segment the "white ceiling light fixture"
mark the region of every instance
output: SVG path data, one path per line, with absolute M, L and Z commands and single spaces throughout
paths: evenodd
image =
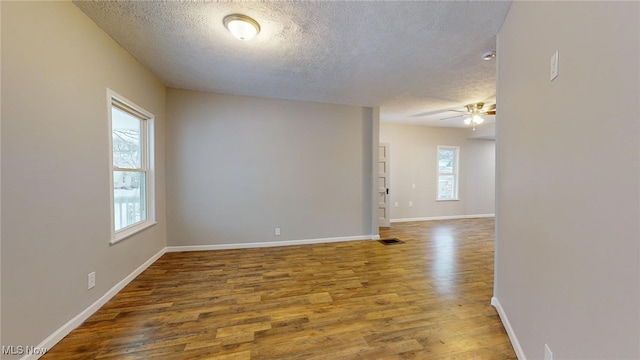
M 225 17 L 223 20 L 224 25 L 234 37 L 240 40 L 245 41 L 251 40 L 253 38 L 260 32 L 260 26 L 258 22 L 251 18 L 247 16 L 240 14 L 233 14 Z
M 495 58 L 496 56 L 496 52 L 494 51 L 486 51 L 488 52 L 484 52 L 482 56 L 482 59 L 486 61 L 489 61 Z

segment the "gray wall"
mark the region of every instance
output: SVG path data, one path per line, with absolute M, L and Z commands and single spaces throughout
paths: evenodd
M 70 2 L 2 2 L 2 129 L 1 133 L 2 199 L 2 345 L 36 345 L 99 298 L 131 272 L 166 246 L 164 163 L 164 130 L 165 87 Z M 109 143 L 106 90 L 108 86 L 156 115 L 157 226 L 110 247 Z M 97 272 L 97 287 L 87 291 L 87 273 Z
M 498 82 L 497 173 L 497 225 L 495 294 L 502 306 L 528 359 L 543 359 L 545 342 L 549 345 L 556 359 L 640 359 L 640 185 L 640 30 L 640 2 L 514 2 L 498 38 L 499 78 Z M 559 78 L 549 82 L 550 56 L 559 49 Z
M 167 93 L 168 201 L 171 205 L 168 211 L 168 239 L 170 245 L 211 245 L 311 239 L 367 235 L 372 233 L 371 208 L 371 141 L 374 113 L 371 108 L 260 98 L 170 89 Z M 274 236 L 275 227 L 281 228 L 281 236 Z
M 382 123 L 380 127 L 380 141 L 390 143 L 391 165 L 390 193 L 391 203 L 390 211 L 391 219 L 398 219 L 487 214 L 494 214 L 495 172 L 495 142 L 490 140 L 481 140 L 469 139 L 469 130 L 465 128 L 450 128 Z M 460 146 L 459 191 L 459 201 L 436 201 L 437 187 L 437 145 Z M 409 201 L 413 201 L 413 206 L 409 208 Z M 398 207 L 393 206 L 398 202 Z

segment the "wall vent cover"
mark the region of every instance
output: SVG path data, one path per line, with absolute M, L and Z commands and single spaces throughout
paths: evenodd
M 385 245 L 403 244 L 405 242 L 403 241 L 402 241 L 397 238 L 393 238 L 389 239 L 385 239 L 379 240 L 379 242 Z

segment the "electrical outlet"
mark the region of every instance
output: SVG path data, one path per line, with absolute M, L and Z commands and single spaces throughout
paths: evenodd
M 413 206 L 413 202 L 411 201 L 409 201 L 408 206 L 411 207 Z
M 276 236 L 280 236 L 281 234 L 281 229 L 279 228 L 275 228 L 275 234 Z
M 95 287 L 96 283 L 96 273 L 94 272 L 92 272 L 88 274 L 88 289 L 91 289 Z
M 416 188 L 416 184 L 412 184 L 412 189 L 415 189 Z
M 553 354 L 550 349 L 548 345 L 549 344 L 545 344 L 544 349 L 545 349 L 544 354 L 544 359 L 547 360 L 553 360 Z
M 399 203 L 396 201 L 394 204 L 394 205 L 397 209 L 399 207 Z

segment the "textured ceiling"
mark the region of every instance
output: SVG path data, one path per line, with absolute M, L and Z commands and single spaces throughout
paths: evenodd
M 122 46 L 169 87 L 274 98 L 366 106 L 380 106 L 382 121 L 407 122 L 445 126 L 462 126 L 462 118 L 444 121 L 438 119 L 456 114 L 445 110 L 452 108 L 460 109 L 464 104 L 495 98 L 495 61 L 482 61 L 481 56 L 484 51 L 495 49 L 495 36 L 502 24 L 510 5 L 509 1 L 434 1 L 340 2 L 336 1 L 282 2 L 101 1 L 75 1 L 76 5 Z M 222 19 L 233 12 L 247 15 L 260 22 L 261 32 L 253 40 L 245 42 L 234 39 L 223 26 Z

